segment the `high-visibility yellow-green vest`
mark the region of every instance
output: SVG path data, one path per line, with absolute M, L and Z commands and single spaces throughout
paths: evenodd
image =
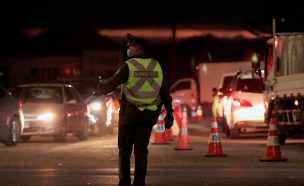
M 155 59 L 149 58 L 145 59 L 139 58 L 132 58 L 125 62 L 129 68 L 129 77 L 127 82 L 121 85 L 122 91 L 126 96 L 127 101 L 137 106 L 141 111 L 145 109 L 151 110 L 153 111 L 157 110 L 157 99 L 163 80 L 163 75 L 162 70 L 159 64 Z

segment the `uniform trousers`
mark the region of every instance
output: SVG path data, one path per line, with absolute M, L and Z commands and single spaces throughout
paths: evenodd
M 118 138 L 119 158 L 118 162 L 119 180 L 119 186 L 131 186 L 130 161 L 131 156 L 134 144 L 135 167 L 134 172 L 134 177 L 133 186 L 145 186 L 145 181 L 147 170 L 147 164 L 148 146 L 152 130 L 155 120 L 155 111 L 145 110 L 141 111 L 135 106 L 131 104 L 127 104 L 124 110 L 124 114 L 119 113 L 119 125 Z

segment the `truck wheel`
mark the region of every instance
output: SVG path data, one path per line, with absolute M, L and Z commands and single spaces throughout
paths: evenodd
M 286 134 L 278 134 L 278 138 L 279 142 L 280 145 L 284 145 L 286 140 Z
M 14 116 L 12 119 L 12 120 L 9 125 L 9 135 L 7 141 L 4 142 L 6 146 L 13 146 L 17 145 L 21 134 L 20 123 L 19 119 L 18 118 Z
M 88 125 L 86 121 L 83 125 L 83 130 L 77 133 L 78 140 L 82 141 L 83 140 L 87 140 L 88 136 Z
M 22 142 L 26 143 L 26 142 L 30 141 L 31 137 L 32 136 L 22 136 L 20 137 Z
M 239 129 L 231 129 L 230 132 L 230 138 L 233 139 L 238 139 L 239 137 Z

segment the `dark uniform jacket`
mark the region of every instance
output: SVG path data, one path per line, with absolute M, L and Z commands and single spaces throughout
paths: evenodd
M 107 94 L 110 92 L 114 91 L 117 86 L 127 82 L 129 77 L 129 68 L 127 64 L 125 63 L 124 63 L 115 75 L 106 82 L 103 84 L 102 84 L 98 90 L 96 90 L 94 94 L 98 95 L 98 96 Z M 164 105 L 166 109 L 168 114 L 170 114 L 173 112 L 172 105 L 172 98 L 170 95 L 169 87 L 166 81 L 165 80 L 165 74 L 164 77 L 160 91 L 160 93 L 159 93 L 161 98 L 164 102 Z M 143 53 L 133 57 L 136 58 L 141 58 L 145 59 L 147 58 L 151 58 L 149 54 L 145 53 Z

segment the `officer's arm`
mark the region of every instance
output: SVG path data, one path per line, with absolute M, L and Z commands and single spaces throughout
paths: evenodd
M 125 62 L 118 70 L 115 75 L 112 76 L 109 80 L 102 84 L 101 84 L 99 89 L 94 92 L 94 95 L 98 96 L 105 95 L 113 91 L 114 91 L 117 86 L 122 84 L 128 81 L 129 73 L 129 69 L 127 64 Z
M 162 85 L 160 91 L 160 96 L 163 101 L 164 101 L 164 105 L 166 109 L 168 114 L 169 114 L 173 113 L 172 104 L 172 97 L 170 96 L 170 92 L 169 87 L 166 80 L 165 75 L 163 72 L 163 80 Z

